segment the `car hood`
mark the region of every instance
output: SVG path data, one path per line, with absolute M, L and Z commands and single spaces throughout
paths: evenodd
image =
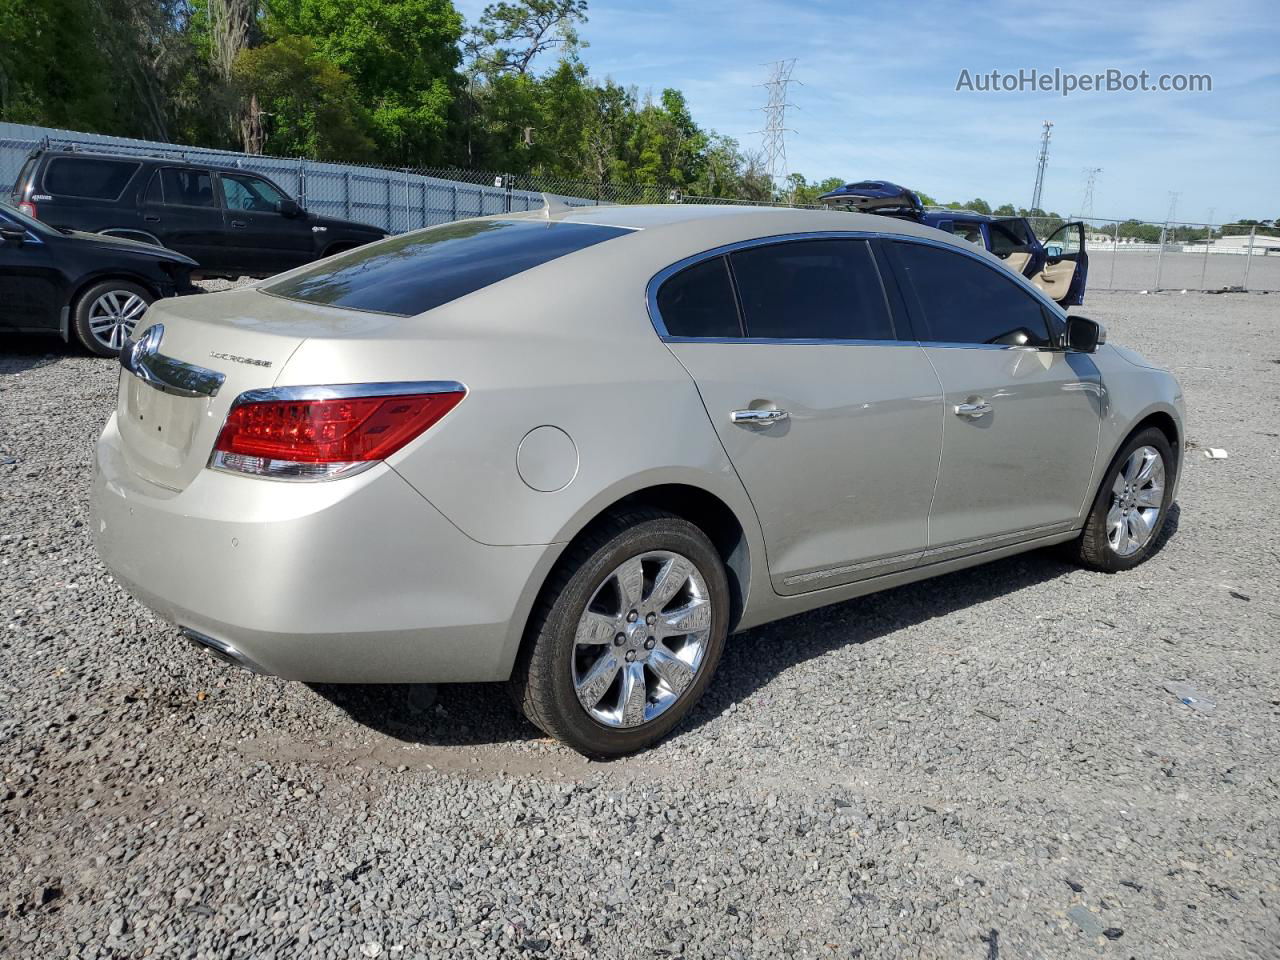
M 163 259 L 190 266 L 198 266 L 195 261 L 181 254 L 158 245 L 133 240 L 122 237 L 89 233 L 78 231 L 71 231 L 68 236 L 78 241 L 96 245 L 105 250 L 143 255 L 152 258 Z
M 320 227 L 340 229 L 347 233 L 368 234 L 371 240 L 382 239 L 390 234 L 382 229 L 368 224 L 320 215 L 308 212 L 308 221 L 311 225 Z
M 1132 365 L 1143 368 L 1157 370 L 1162 370 L 1164 369 L 1148 360 L 1136 351 L 1118 344 L 1107 344 L 1105 346 Z

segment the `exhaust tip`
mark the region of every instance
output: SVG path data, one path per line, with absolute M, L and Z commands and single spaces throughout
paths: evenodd
M 239 651 L 231 644 L 214 638 L 187 627 L 180 627 L 179 632 L 189 643 L 220 661 L 246 669 L 257 674 L 266 674 L 267 672 Z

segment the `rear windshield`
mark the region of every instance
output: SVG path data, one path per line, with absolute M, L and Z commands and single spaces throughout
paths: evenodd
M 267 293 L 300 301 L 406 316 L 416 315 L 557 258 L 632 231 L 624 228 L 559 221 L 519 220 L 476 220 L 454 223 L 376 243 L 262 288 Z
M 56 157 L 51 160 L 44 175 L 43 183 L 44 191 L 52 195 L 107 200 L 114 200 L 118 198 L 129 180 L 141 164 L 127 161 L 85 157 Z

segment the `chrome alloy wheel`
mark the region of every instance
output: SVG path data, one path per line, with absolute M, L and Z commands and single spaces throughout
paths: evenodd
M 1121 557 L 1128 557 L 1137 552 L 1151 539 L 1162 510 L 1166 473 L 1163 457 L 1153 446 L 1142 446 L 1131 454 L 1113 484 L 1111 505 L 1106 518 L 1107 537 L 1110 548 Z
M 99 343 L 113 351 L 119 351 L 149 306 L 143 298 L 128 290 L 109 290 L 94 300 L 89 309 L 88 320 L 90 331 Z
M 655 719 L 673 705 L 696 678 L 705 658 L 712 627 L 712 603 L 705 579 L 689 559 L 669 551 L 650 551 L 624 561 L 597 588 L 577 624 L 573 655 L 573 683 L 579 702 L 592 718 L 608 727 L 629 728 Z

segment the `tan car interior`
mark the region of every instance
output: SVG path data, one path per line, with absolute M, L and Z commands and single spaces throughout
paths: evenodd
M 1072 260 L 1061 260 L 1056 263 L 1049 263 L 1037 274 L 1031 278 L 1032 282 L 1054 300 L 1059 301 L 1067 296 L 1077 264 Z
M 1019 274 L 1024 273 L 1025 269 L 1031 258 L 1030 252 L 1020 252 L 1016 251 L 1008 254 L 1004 257 L 1006 264 L 1015 272 Z

